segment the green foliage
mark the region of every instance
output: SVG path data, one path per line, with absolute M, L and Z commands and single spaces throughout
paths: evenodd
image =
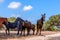
M 60 31 L 60 28 L 56 28 L 57 31 Z
M 8 19 L 9 22 L 13 22 L 17 19 L 15 17 L 11 17 L 9 18 Z
M 57 29 L 54 27 L 56 22 L 58 26 L 59 25 L 60 26 L 58 23 L 59 23 L 60 23 L 60 14 L 57 15 L 54 15 L 49 18 L 49 20 L 44 23 L 43 28 L 45 30 L 52 30 L 50 31 L 55 30 L 60 30 L 60 28 L 57 28 Z
M 50 27 L 50 29 L 51 31 L 56 30 L 54 26 L 54 25 Z

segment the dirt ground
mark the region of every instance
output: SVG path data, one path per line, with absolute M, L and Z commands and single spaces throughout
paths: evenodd
M 6 31 L 0 31 L 0 40 L 31 40 L 28 38 L 32 38 L 35 37 L 33 40 L 38 37 L 41 37 L 38 35 L 32 35 L 32 32 L 30 32 L 30 34 L 31 35 L 27 36 L 16 35 L 17 31 L 12 31 L 11 30 L 10 35 L 6 35 L 5 32 Z M 42 35 L 43 35 L 42 37 L 46 36 L 45 35 L 49 35 L 53 34 L 60 33 L 60 31 L 42 31 Z

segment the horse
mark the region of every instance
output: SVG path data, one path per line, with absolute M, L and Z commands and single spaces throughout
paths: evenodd
M 33 32 L 33 36 L 35 32 L 35 25 L 33 24 L 32 23 L 30 28 Z
M 42 19 L 37 20 L 37 30 L 36 35 L 39 33 L 39 35 L 41 35 L 41 31 L 43 26 L 43 22 L 45 21 L 45 14 L 43 14 L 41 18 Z M 38 32 L 40 31 L 40 33 Z
M 35 25 L 31 24 L 31 22 L 30 22 L 26 20 L 27 21 L 24 21 L 21 33 L 22 34 L 23 29 L 24 31 L 24 37 L 25 35 L 25 28 L 27 31 L 27 35 L 31 34 L 30 33 L 31 28 L 33 31 L 33 35 L 35 31 Z
M 3 28 L 3 24 L 1 23 L 6 22 L 9 20 L 7 18 L 1 17 L 0 20 L 0 28 Z
M 21 24 L 22 19 L 18 17 L 17 17 L 14 23 L 8 22 L 10 21 L 1 23 L 4 24 L 6 27 L 6 34 L 10 35 L 9 34 L 10 34 L 10 30 L 8 29 L 12 29 L 17 28 L 17 32 L 18 30 L 17 35 L 19 35 L 19 32 L 22 27 Z M 8 30 L 8 33 L 7 32 Z
M 26 21 L 23 22 L 22 25 L 21 36 L 23 31 L 24 31 L 24 37 L 25 35 L 25 28 L 27 31 L 27 35 L 29 35 L 29 31 L 30 31 L 29 27 L 31 26 L 31 23 L 26 20 Z

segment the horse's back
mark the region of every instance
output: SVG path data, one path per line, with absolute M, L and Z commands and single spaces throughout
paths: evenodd
M 0 22 L 7 21 L 8 21 L 7 18 L 0 18 Z
M 7 27 L 10 28 L 16 28 L 17 26 L 17 24 L 15 23 L 8 22 Z

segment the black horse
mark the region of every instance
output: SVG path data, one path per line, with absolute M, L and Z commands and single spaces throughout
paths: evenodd
M 32 23 L 30 28 L 33 32 L 33 36 L 35 32 L 35 25 L 33 24 Z
M 19 32 L 22 28 L 22 23 L 24 20 L 18 17 L 17 18 L 14 23 L 8 22 L 3 22 L 2 25 L 3 23 L 6 27 L 6 35 L 8 30 L 8 34 L 10 34 L 10 30 L 8 29 L 12 29 L 17 28 L 17 32 L 18 30 L 17 35 L 19 35 Z
M 39 34 L 41 35 L 41 31 L 43 26 L 43 22 L 45 21 L 45 14 L 43 14 L 41 18 L 42 19 L 37 20 L 37 33 L 36 33 L 37 35 L 40 30 L 40 32 Z

